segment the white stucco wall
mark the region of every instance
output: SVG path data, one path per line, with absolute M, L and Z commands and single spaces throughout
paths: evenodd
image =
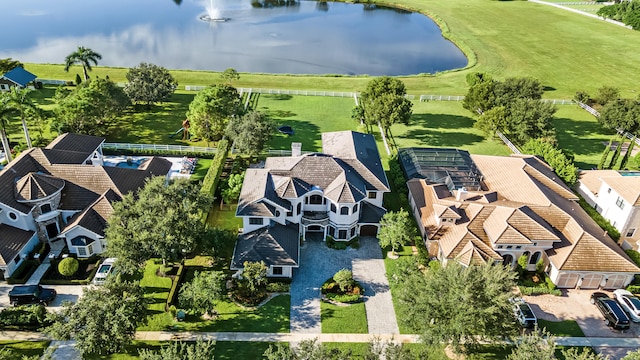
M 103 239 L 99 235 L 92 232 L 80 226 L 75 226 L 63 234 L 66 243 L 70 253 L 77 254 L 76 247 L 71 245 L 71 240 L 78 236 L 83 236 L 96 240 L 93 244 L 93 250 L 95 254 L 102 254 L 106 249 L 106 244 Z
M 5 278 L 11 276 L 12 274 L 26 258 L 29 252 L 35 248 L 40 242 L 36 233 L 32 237 L 25 245 L 18 254 L 20 256 L 20 260 L 16 263 L 14 259 L 10 259 L 6 266 L 5 274 Z
M 591 192 L 585 185 L 580 182 L 579 182 L 577 188 L 576 186 L 576 191 L 577 191 L 579 195 L 581 195 L 590 206 L 594 207 L 596 203 L 596 195 Z
M 282 270 L 283 270 L 281 275 L 277 275 L 273 274 L 273 266 L 270 266 L 267 272 L 267 276 L 269 277 L 284 278 L 291 278 L 293 275 L 293 267 L 289 266 L 281 266 Z
M 633 207 L 633 206 L 622 198 L 624 205 L 622 209 L 616 204 L 616 202 L 620 196 L 616 191 L 610 188 L 604 181 L 601 185 L 596 201 L 597 209 L 603 217 L 610 221 L 615 228 L 622 233 L 623 229 L 629 218 Z

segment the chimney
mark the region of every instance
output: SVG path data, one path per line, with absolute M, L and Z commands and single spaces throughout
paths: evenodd
M 291 156 L 293 157 L 297 157 L 301 156 L 301 145 L 303 145 L 299 142 L 292 142 L 291 145 L 291 152 L 292 152 Z
M 457 190 L 456 197 L 456 201 L 460 201 L 459 202 L 463 201 L 467 199 L 468 195 L 467 189 L 465 187 L 461 187 L 461 188 Z

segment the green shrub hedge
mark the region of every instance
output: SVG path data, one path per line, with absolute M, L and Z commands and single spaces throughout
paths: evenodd
M 17 269 L 13 272 L 12 276 L 7 279 L 7 284 L 24 284 L 36 270 L 40 264 L 38 260 L 24 260 Z
M 215 196 L 216 190 L 218 186 L 221 174 L 230 149 L 230 143 L 226 140 L 220 140 L 218 143 L 218 151 L 212 161 L 211 165 L 206 174 L 203 180 L 202 186 L 201 190 L 206 193 Z
M 552 295 L 561 296 L 562 294 L 560 290 L 556 289 L 550 289 L 546 287 L 530 287 L 520 286 L 519 288 L 521 293 L 524 295 L 550 294 Z
M 344 294 L 328 293 L 324 295 L 326 296 L 326 298 L 333 301 L 343 303 L 355 303 L 363 301 L 361 295 L 353 294 L 354 295 Z
M 628 291 L 634 294 L 640 294 L 640 285 L 630 285 L 625 289 Z
M 630 250 L 625 250 L 625 252 L 633 261 L 637 266 L 640 266 L 640 254 L 639 252 L 632 249 L 628 249 Z
M 620 234 L 616 228 L 606 219 L 600 214 L 581 197 L 579 197 L 579 204 L 600 227 L 607 232 L 610 237 L 615 240 L 618 241 L 620 237 Z
M 43 305 L 26 305 L 25 306 L 7 307 L 0 311 L 0 328 L 4 329 L 23 330 L 33 330 L 48 324 L 46 319 L 47 311 Z
M 269 292 L 278 292 L 285 293 L 290 291 L 290 283 L 281 282 L 275 281 L 270 281 L 266 286 L 266 291 Z
M 166 302 L 165 310 L 168 311 L 172 306 L 176 305 L 177 301 L 178 289 L 179 285 L 182 281 L 183 277 L 186 272 L 184 269 L 184 265 L 180 264 L 177 271 L 172 283 Z

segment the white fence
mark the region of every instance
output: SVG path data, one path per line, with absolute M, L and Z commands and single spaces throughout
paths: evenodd
M 522 154 L 520 150 L 505 136 L 499 131 L 496 131 L 496 135 L 509 147 L 512 152 L 512 153 L 520 155 L 521 154 Z
M 45 79 L 36 79 L 36 81 L 38 81 L 42 83 L 42 84 L 55 85 L 65 85 L 67 81 L 63 80 L 59 80 Z
M 627 132 L 622 129 L 619 128 L 617 129 L 618 133 L 622 134 L 627 138 L 634 141 L 636 144 L 640 146 L 640 138 L 637 137 Z M 600 113 L 596 110 L 588 105 L 584 104 L 585 103 L 578 102 L 578 105 L 585 110 L 596 117 L 600 117 Z
M 211 153 L 217 153 L 217 148 L 202 147 L 192 146 L 172 145 L 158 144 L 142 144 L 120 143 L 103 143 L 103 148 L 107 149 L 118 150 L 133 150 L 156 151 L 170 151 L 183 152 L 188 153 L 188 152 Z
M 464 100 L 464 96 L 439 95 L 420 95 L 419 100 L 420 102 L 427 101 L 460 101 Z

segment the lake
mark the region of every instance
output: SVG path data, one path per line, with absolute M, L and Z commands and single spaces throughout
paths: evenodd
M 439 72 L 466 66 L 467 58 L 453 43 L 443 38 L 439 28 L 432 20 L 421 14 L 371 5 L 328 2 L 277 0 L 183 0 L 22 0 L 3 2 L 3 20 L 0 24 L 0 58 L 10 57 L 23 62 L 48 63 L 63 63 L 65 57 L 79 46 L 89 47 L 103 56 L 98 65 L 132 67 L 144 61 L 168 68 L 221 71 L 230 67 L 242 72 L 305 74 L 345 74 L 402 75 Z M 207 22 L 199 19 L 206 14 L 230 19 L 224 22 Z M 80 68 L 72 68 L 72 72 L 81 72 Z

